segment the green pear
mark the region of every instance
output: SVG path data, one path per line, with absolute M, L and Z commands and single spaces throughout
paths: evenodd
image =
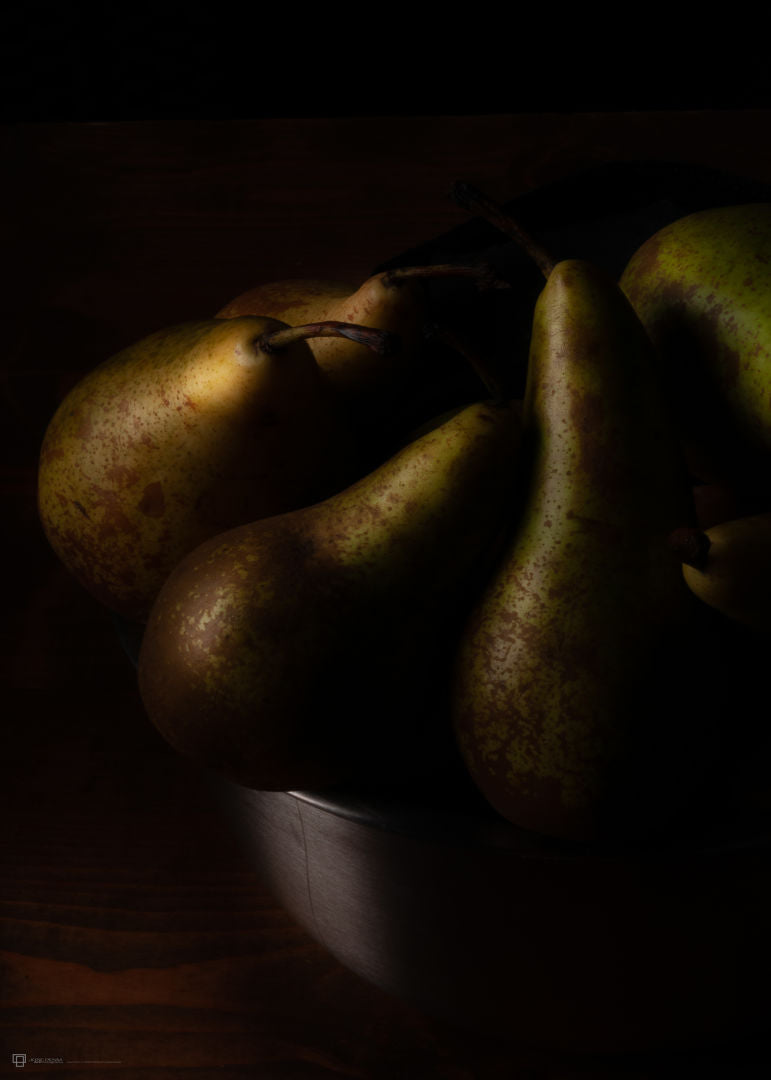
M 453 704 L 455 735 L 472 777 L 493 808 L 522 828 L 575 841 L 592 841 L 616 830 L 645 828 L 648 814 L 655 818 L 665 773 L 684 792 L 686 779 L 678 771 L 682 722 L 691 690 L 682 683 L 694 637 L 694 605 L 667 539 L 674 528 L 693 521 L 692 496 L 681 452 L 657 378 L 649 339 L 621 290 L 608 275 L 584 261 L 566 260 L 553 265 L 535 309 L 523 417 L 528 486 L 508 546 L 462 634 L 456 664 Z
M 309 335 L 353 333 L 379 348 L 388 338 L 382 332 L 332 323 L 290 329 L 278 320 L 253 317 L 188 323 L 153 333 L 95 368 L 78 383 L 60 405 L 46 431 L 39 462 L 38 500 L 40 517 L 51 545 L 71 572 L 101 603 L 131 619 L 144 620 L 165 578 L 180 558 L 208 537 L 240 523 L 308 504 L 350 483 L 353 439 L 341 418 L 336 401 L 305 340 Z
M 700 477 L 706 481 L 732 476 L 748 488 L 757 482 L 768 491 L 768 454 L 771 450 L 771 203 L 757 203 L 714 208 L 694 213 L 667 225 L 645 242 L 631 258 L 619 282 L 660 353 L 686 439 L 700 460 L 696 470 L 713 474 Z
M 313 506 L 239 527 L 202 544 L 173 571 L 160 593 L 148 621 L 139 659 L 139 686 L 148 715 L 168 742 L 182 753 L 258 790 L 320 787 L 350 779 L 395 778 L 440 755 L 443 738 L 454 751 L 443 695 L 454 633 L 467 609 L 468 599 L 502 530 L 521 429 L 518 412 L 503 403 L 470 405 L 347 489 Z

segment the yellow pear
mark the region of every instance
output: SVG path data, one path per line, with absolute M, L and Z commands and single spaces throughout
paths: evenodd
M 700 600 L 734 620 L 765 631 L 771 630 L 771 511 L 720 522 L 701 532 L 694 530 L 682 530 L 677 538 L 684 557 L 682 570 L 687 585 Z M 684 550 L 688 539 L 691 543 L 691 554 Z
M 181 557 L 208 537 L 240 523 L 299 507 L 338 490 L 352 479 L 352 439 L 341 418 L 336 401 L 305 340 L 311 334 L 357 333 L 378 348 L 389 339 L 381 332 L 326 323 L 291 329 L 278 320 L 249 317 L 188 323 L 161 330 L 128 347 L 87 374 L 61 403 L 46 431 L 40 455 L 38 497 L 40 518 L 51 545 L 71 572 L 103 604 L 129 618 L 143 621 L 165 578 Z
M 369 427 L 374 417 L 387 418 L 397 394 L 420 377 L 427 304 L 424 282 L 437 278 L 455 277 L 468 278 L 482 289 L 507 287 L 486 265 L 440 264 L 393 269 L 372 275 L 359 287 L 337 281 L 314 279 L 291 279 L 257 285 L 225 304 L 217 313 L 217 317 L 228 318 L 246 315 L 266 315 L 294 324 L 326 320 L 358 323 L 393 332 L 400 346 L 386 357 L 380 357 L 353 340 L 316 339 L 310 346 L 321 368 L 355 420 Z

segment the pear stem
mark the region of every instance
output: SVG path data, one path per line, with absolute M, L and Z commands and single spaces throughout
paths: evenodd
M 537 241 L 499 204 L 469 183 L 464 181 L 456 181 L 451 190 L 452 196 L 456 203 L 468 211 L 477 213 L 514 240 L 533 260 L 548 280 L 557 260 Z
M 255 346 L 265 352 L 273 353 L 287 348 L 298 341 L 317 337 L 330 336 L 343 337 L 365 345 L 378 355 L 385 356 L 395 352 L 397 343 L 397 336 L 388 331 L 340 321 L 328 320 L 270 331 L 259 336 L 255 341 Z
M 500 278 L 489 264 L 481 263 L 474 265 L 452 264 L 439 264 L 424 266 L 412 266 L 397 268 L 384 272 L 381 278 L 382 284 L 387 287 L 399 286 L 402 282 L 418 278 L 432 278 L 459 277 L 475 279 L 477 287 L 481 291 L 492 289 L 510 288 L 510 283 Z
M 670 534 L 668 541 L 670 548 L 683 563 L 701 571 L 706 568 L 711 541 L 707 534 L 698 528 L 685 526 L 676 529 Z

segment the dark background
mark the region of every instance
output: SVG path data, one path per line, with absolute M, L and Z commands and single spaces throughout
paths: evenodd
M 149 724 L 109 617 L 61 568 L 42 536 L 35 508 L 37 454 L 44 427 L 69 385 L 111 353 L 162 325 L 208 314 L 257 280 L 316 275 L 360 282 L 375 266 L 466 221 L 446 196 L 451 180 L 465 176 L 507 199 L 607 162 L 678 160 L 771 182 L 768 136 L 771 100 L 768 62 L 752 55 L 753 28 L 742 24 L 740 42 L 724 12 L 719 39 L 707 42 L 695 27 L 676 41 L 671 24 L 640 27 L 641 10 L 599 16 L 546 11 L 541 24 L 515 7 L 500 17 L 484 9 L 257 9 L 250 18 L 240 9 L 49 11 L 29 5 L 5 10 L 0 27 L 0 117 L 4 258 L 0 489 L 4 511 L 2 644 L 4 771 L 0 785 L 4 827 L 0 840 L 1 1071 L 10 1069 L 10 1053 L 119 1061 L 126 1080 L 220 1074 L 274 1080 L 342 1076 L 452 1080 L 659 1080 L 664 1077 L 767 1074 L 767 1042 L 606 1060 L 526 1050 L 436 1021 L 357 978 L 309 938 L 276 903 L 221 814 L 206 774 L 172 753 Z M 98 1074 L 86 1065 L 49 1068 L 71 1080 Z
M 484 5 L 406 10 L 399 6 L 294 8 L 287 5 L 251 9 L 220 6 L 173 8 L 111 7 L 98 13 L 73 5 L 54 12 L 27 4 L 5 9 L 0 59 L 4 86 L 1 121 L 106 121 L 196 117 L 200 119 L 393 115 L 456 115 L 564 112 L 759 108 L 771 104 L 771 75 L 750 21 L 734 27 L 725 12 L 716 29 L 696 20 L 682 26 L 671 10 L 664 16 L 630 7 L 609 21 L 590 10 L 485 9 Z

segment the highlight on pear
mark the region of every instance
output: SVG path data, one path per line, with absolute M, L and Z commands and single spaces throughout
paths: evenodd
M 48 539 L 64 564 L 101 603 L 130 619 L 144 621 L 165 578 L 184 554 L 208 537 L 239 523 L 304 505 L 335 491 L 351 480 L 356 461 L 355 444 L 335 399 L 306 342 L 313 337 L 354 336 L 361 347 L 384 352 L 393 347 L 393 336 L 381 330 L 330 322 L 291 328 L 276 319 L 245 317 L 227 321 L 214 319 L 179 325 L 153 333 L 96 367 L 71 390 L 48 425 L 40 455 L 38 486 L 39 514 Z

